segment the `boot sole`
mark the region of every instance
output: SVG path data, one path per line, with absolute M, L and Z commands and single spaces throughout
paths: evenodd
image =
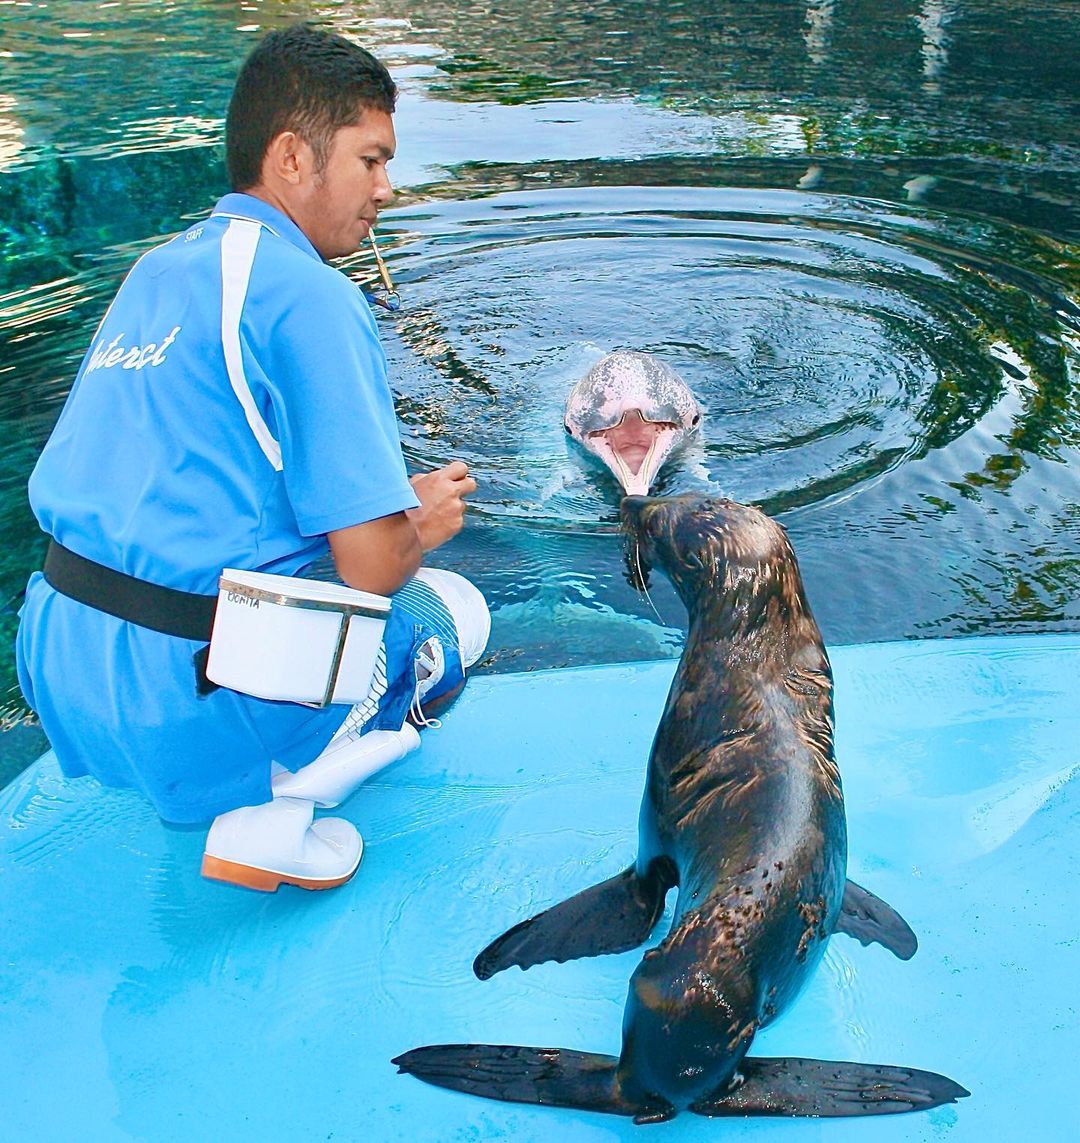
M 308 890 L 322 890 L 337 887 L 346 883 L 354 876 L 360 862 L 348 873 L 343 876 L 327 880 L 306 878 L 234 862 L 204 853 L 201 871 L 203 877 L 263 892 L 275 892 L 282 883 Z

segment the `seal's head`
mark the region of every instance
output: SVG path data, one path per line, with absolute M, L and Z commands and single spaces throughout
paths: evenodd
M 786 613 L 809 613 L 794 553 L 783 527 L 756 508 L 723 498 L 690 495 L 666 498 L 626 497 L 622 503 L 622 522 L 628 538 L 627 560 L 633 584 L 644 589 L 650 567 L 659 565 L 692 613 L 708 603 L 715 610 L 724 609 L 735 623 L 760 619 L 771 604 L 778 603 Z
M 651 354 L 621 349 L 604 357 L 572 388 L 566 403 L 564 422 L 567 433 L 610 469 L 627 494 L 647 494 L 667 456 L 700 426 L 701 408 L 686 383 L 671 367 Z

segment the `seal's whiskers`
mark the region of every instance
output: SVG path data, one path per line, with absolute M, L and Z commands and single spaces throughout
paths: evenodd
M 664 622 L 650 596 L 640 562 L 640 545 L 639 541 L 635 539 L 634 548 L 634 555 L 638 581 L 641 586 L 641 589 L 658 620 L 662 623 Z

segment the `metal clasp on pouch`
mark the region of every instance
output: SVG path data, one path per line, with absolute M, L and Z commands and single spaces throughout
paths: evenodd
M 331 704 L 338 681 L 351 619 L 357 615 L 385 622 L 386 613 L 360 605 L 301 599 L 242 584 L 222 578 L 218 585 L 232 596 L 240 596 L 257 608 L 260 602 L 267 601 L 277 605 L 315 611 L 335 612 L 340 615 L 340 622 L 332 657 L 327 685 L 321 702 L 297 702 L 302 705 L 315 709 L 321 709 Z

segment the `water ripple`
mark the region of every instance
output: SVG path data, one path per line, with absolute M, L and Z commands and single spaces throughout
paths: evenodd
M 707 410 L 703 440 L 662 477 L 660 492 L 712 487 L 780 511 L 842 495 L 959 437 L 1010 397 L 1023 379 L 1021 418 L 1037 415 L 1075 366 L 1076 305 L 1064 288 L 1072 255 L 1059 242 L 1029 234 L 1022 256 L 1004 259 L 997 228 L 870 200 L 792 192 L 637 187 L 510 194 L 399 213 L 393 266 L 408 301 L 391 347 L 410 459 L 419 466 L 462 455 L 482 482 L 475 506 L 484 515 L 558 528 L 615 519 L 609 479 L 587 476 L 560 436 L 560 406 L 569 386 L 602 352 L 621 344 L 660 353 L 685 374 Z

